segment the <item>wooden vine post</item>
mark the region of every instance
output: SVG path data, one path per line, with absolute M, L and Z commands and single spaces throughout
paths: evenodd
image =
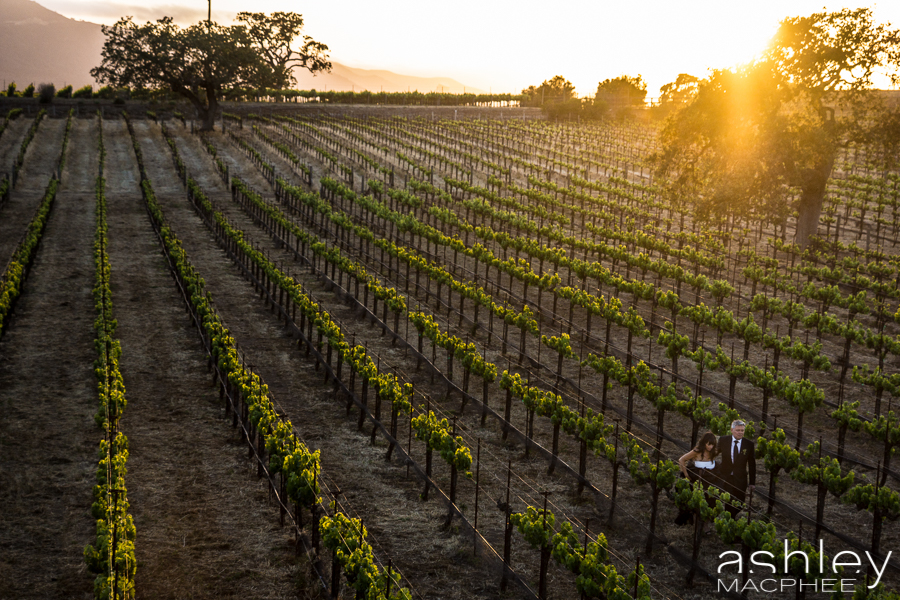
M 511 535 L 513 526 L 511 520 L 510 495 L 511 473 L 511 459 L 508 463 L 506 493 L 506 501 L 500 508 L 504 511 L 505 517 L 504 543 L 503 558 L 503 571 L 501 579 L 500 590 L 503 592 L 507 591 L 510 568 Z
M 548 543 L 542 544 L 540 550 L 540 560 L 539 589 L 538 596 L 540 600 L 546 600 L 547 596 L 547 573 L 549 565 L 549 561 L 551 556 L 551 547 L 549 543 L 550 536 L 550 532 L 547 532 Z M 543 511 L 543 527 L 546 532 L 547 529 L 547 510 L 548 496 L 553 492 L 547 491 L 539 492 L 544 496 Z
M 612 526 L 615 510 L 617 493 L 618 477 L 619 466 L 618 455 L 619 431 L 619 425 L 616 421 L 614 437 L 615 441 L 615 455 L 612 464 L 613 473 L 612 474 L 612 488 L 611 493 L 609 514 L 607 520 L 607 525 Z

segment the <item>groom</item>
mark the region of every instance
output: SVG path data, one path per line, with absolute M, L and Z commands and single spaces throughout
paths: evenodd
M 747 487 L 752 492 L 755 487 L 756 476 L 755 447 L 753 441 L 744 439 L 745 423 L 739 420 L 734 420 L 731 425 L 731 435 L 719 437 L 718 450 L 722 457 L 720 476 L 723 482 L 723 489 L 736 499 L 742 502 L 745 500 Z M 737 507 L 729 504 L 728 509 L 734 518 L 739 511 Z

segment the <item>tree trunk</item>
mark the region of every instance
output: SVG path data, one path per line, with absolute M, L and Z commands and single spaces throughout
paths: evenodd
M 207 100 L 206 105 L 202 105 L 199 101 L 194 102 L 194 105 L 197 110 L 198 117 L 201 121 L 200 131 L 213 131 L 215 119 L 218 108 L 218 101 L 216 89 L 207 86 L 206 93 Z
M 814 168 L 806 170 L 802 176 L 803 180 L 801 197 L 798 206 L 798 212 L 796 236 L 794 241 L 802 248 L 806 248 L 810 236 L 816 233 L 823 204 L 827 181 L 831 174 L 834 162 L 834 156 L 830 155 Z

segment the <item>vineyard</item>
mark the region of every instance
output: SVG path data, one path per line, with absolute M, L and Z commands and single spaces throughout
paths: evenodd
M 703 220 L 661 195 L 648 159 L 656 147 L 655 126 L 638 122 L 554 123 L 494 107 L 456 119 L 455 112 L 280 105 L 254 114 L 239 104 L 202 135 L 182 114 L 11 110 L 0 123 L 0 311 L 0 598 L 611 598 L 695 598 L 768 595 L 720 557 L 766 552 L 784 597 L 823 596 L 836 579 L 849 581 L 845 598 L 885 597 L 900 584 L 900 466 L 891 458 L 900 438 L 900 283 L 900 177 L 873 148 L 849 145 L 838 154 L 817 236 L 805 250 L 792 244 L 796 219 L 751 213 Z M 726 494 L 693 486 L 679 475 L 678 459 L 708 430 L 722 436 L 741 418 L 757 448 L 758 485 L 734 517 Z M 674 524 L 684 510 L 693 513 L 693 525 Z

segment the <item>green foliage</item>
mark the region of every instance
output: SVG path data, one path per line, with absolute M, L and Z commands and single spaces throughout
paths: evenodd
M 840 425 L 848 427 L 852 431 L 859 431 L 862 427 L 863 422 L 858 413 L 859 401 L 851 402 L 844 401 L 836 410 L 832 411 L 831 418 L 837 421 Z M 856 373 L 856 368 L 854 368 L 854 376 Z
M 883 582 L 879 582 L 872 590 L 867 584 L 862 584 L 855 586 L 852 600 L 896 600 L 900 599 L 900 594 L 886 589 Z
M 500 377 L 500 388 L 507 390 L 515 397 L 521 399 L 527 408 L 534 411 L 539 416 L 550 417 L 553 424 L 559 425 L 564 432 L 586 443 L 589 450 L 611 462 L 616 461 L 616 452 L 614 444 L 609 443 L 608 439 L 614 428 L 604 423 L 603 414 L 595 414 L 592 409 L 587 409 L 584 418 L 564 404 L 561 397 L 556 394 L 528 385 L 519 374 L 511 374 L 505 370 Z
M 893 450 L 900 442 L 900 421 L 892 410 L 886 415 L 883 414 L 873 421 L 866 421 L 863 425 L 864 430 L 874 438 L 882 442 Z
M 822 453 L 819 441 L 809 445 L 803 455 L 806 460 L 813 461 L 811 465 L 799 464 L 792 474 L 792 478 L 802 483 L 818 485 L 820 482 L 824 484 L 826 489 L 836 497 L 840 498 L 852 487 L 855 479 L 855 472 L 849 471 L 844 476 L 840 464 L 835 458 L 824 456 L 816 460 L 812 458 Z
M 358 225 L 344 213 L 333 210 L 330 204 L 317 195 L 305 193 L 278 178 L 278 185 L 291 196 L 329 218 L 337 224 L 347 229 L 351 229 L 362 238 L 371 240 L 373 244 L 444 285 L 450 286 L 454 291 L 480 305 L 486 307 L 509 323 L 533 333 L 539 330 L 531 310 L 526 306 L 519 312 L 493 302 L 490 295 L 481 288 L 469 282 L 460 282 L 444 268 L 430 262 L 415 252 L 376 235 L 366 227 Z M 329 178 L 322 178 L 323 187 L 394 223 L 402 230 L 409 230 L 434 242 L 448 245 L 454 249 L 483 260 L 488 259 L 489 251 L 479 245 L 469 248 L 458 239 L 446 236 L 434 228 L 416 221 L 409 216 L 388 209 L 382 204 L 369 197 L 359 195 L 343 185 Z M 472 351 L 463 354 L 463 364 L 472 364 L 469 370 L 491 381 L 496 377 L 496 367 L 478 357 L 473 345 Z M 442 338 L 436 342 L 441 346 L 452 342 L 452 348 L 446 348 L 455 354 L 458 346 L 463 344 L 454 342 L 459 338 Z M 537 284 L 553 285 L 553 279 L 535 278 Z M 300 237 L 308 234 L 294 233 Z M 420 314 L 417 319 L 426 318 Z M 375 189 L 383 189 L 376 184 Z M 427 336 L 438 334 L 431 332 Z
M 204 282 L 190 264 L 179 241 L 166 225 L 149 180 L 144 180 L 141 187 L 153 222 L 157 226 L 165 249 L 172 261 L 177 275 L 183 282 L 190 295 L 190 301 L 212 346 L 212 355 L 222 374 L 242 396 L 248 405 L 250 420 L 261 436 L 269 453 L 269 467 L 285 474 L 289 497 L 296 503 L 307 507 L 318 503 L 319 452 L 312 452 L 295 437 L 290 421 L 279 416 L 265 386 L 256 375 L 246 370 L 240 358 L 234 341 L 214 310 Z M 198 204 L 211 212 L 226 235 L 279 286 L 287 292 L 299 310 L 315 323 L 317 329 L 338 351 L 340 356 L 354 358 L 356 365 L 371 366 L 373 377 L 377 371 L 362 349 L 357 347 L 358 352 L 352 353 L 339 328 L 324 311 L 304 293 L 299 285 L 276 268 L 263 253 L 259 252 L 244 240 L 242 233 L 232 228 L 222 215 L 212 210 L 211 203 L 193 179 L 188 178 L 188 188 Z M 137 140 L 133 138 L 133 144 L 139 164 L 143 164 L 142 154 Z M 383 387 L 388 388 L 389 379 L 385 379 Z M 399 594 L 391 598 L 408 598 Z
M 609 600 L 629 600 L 637 586 L 637 600 L 647 600 L 651 599 L 651 586 L 649 578 L 644 572 L 643 566 L 632 572 L 626 578 L 618 574 L 610 559 L 606 537 L 601 532 L 595 542 L 589 542 L 586 547 L 581 544 L 570 522 L 564 521 L 557 533 L 553 533 L 556 517 L 551 511 L 545 511 L 528 505 L 524 513 L 514 513 L 510 515 L 510 521 L 534 549 L 550 547 L 552 559 L 576 575 L 576 587 L 579 592 L 589 597 L 605 597 Z
M 66 99 L 72 98 L 73 90 L 73 85 L 67 85 L 56 92 L 56 97 Z
M 55 198 L 59 183 L 54 177 L 49 183 L 35 215 L 29 224 L 23 239 L 15 249 L 0 282 L 0 337 L 4 333 L 10 313 L 16 300 L 21 293 L 28 267 L 34 258 Z
M 22 114 L 23 110 L 20 108 L 14 108 L 9 110 L 5 117 L 0 125 L 0 136 L 8 126 L 10 122 L 14 120 Z M 0 198 L 4 197 L 2 193 L 0 193 Z
M 73 92 L 72 93 L 71 97 L 76 99 L 81 98 L 91 99 L 93 95 L 92 85 L 86 85 Z
M 291 501 L 301 506 L 310 507 L 318 503 L 320 491 L 317 473 L 320 460 L 320 450 L 311 453 L 303 443 L 291 443 L 286 446 L 293 445 L 293 452 L 285 453 L 282 467 L 278 470 L 284 471 L 286 478 L 286 489 Z M 270 441 L 267 440 L 267 448 Z M 272 461 L 270 454 L 270 466 Z M 292 441 L 297 439 L 292 437 Z
M 120 344 L 114 337 L 116 324 L 112 311 L 111 270 L 107 252 L 107 235 L 105 181 L 103 177 L 105 154 L 101 127 L 98 142 L 100 165 L 95 187 L 96 207 L 96 224 L 94 240 L 95 278 L 93 293 L 97 317 L 94 323 L 97 358 L 95 362 L 99 401 L 95 420 L 106 436 L 100 443 L 92 516 L 97 520 L 95 542 L 85 548 L 83 555 L 89 570 L 97 575 L 94 584 L 95 598 L 104 599 L 112 597 L 127 599 L 135 597 L 134 580 L 137 563 L 134 551 L 136 532 L 132 517 L 128 512 L 129 506 L 125 481 L 128 443 L 124 433 L 117 432 L 119 419 L 126 405 L 124 381 L 119 368 Z M 73 109 L 69 114 L 61 157 L 64 153 L 74 113 Z
M 858 510 L 866 510 L 873 513 L 878 510 L 885 519 L 896 520 L 900 515 L 900 494 L 890 488 L 868 484 L 860 484 L 849 489 L 841 498 L 845 504 L 855 505 Z
M 483 356 L 478 351 L 474 343 L 467 343 L 457 337 L 441 331 L 439 326 L 430 315 L 417 311 L 407 313 L 410 320 L 420 334 L 429 339 L 438 347 L 442 348 L 462 363 L 465 369 L 483 378 L 490 383 L 497 377 L 497 369 L 495 365 L 484 360 Z
M 714 487 L 706 488 L 700 480 L 691 483 L 687 480 L 679 478 L 675 482 L 675 503 L 682 510 L 694 511 L 704 521 L 713 521 L 725 510 L 724 504 L 731 502 L 730 494 L 720 492 Z M 715 502 L 711 505 L 709 501 L 710 496 Z
M 367 600 L 412 600 L 410 590 L 400 587 L 400 575 L 392 569 L 381 571 L 377 565 L 371 545 L 366 542 L 367 531 L 359 519 L 348 517 L 339 511 L 332 516 L 322 518 L 319 523 L 319 530 L 323 545 L 333 552 L 349 583 L 357 592 L 358 596 Z
M 568 333 L 562 333 L 560 337 L 552 336 L 554 337 L 542 336 L 541 338 L 541 342 L 548 347 L 554 350 L 563 357 L 568 358 L 572 358 L 576 356 L 575 352 L 572 350 L 570 337 Z
M 389 403 L 395 412 L 409 414 L 411 410 L 412 385 L 401 383 L 393 373 L 379 372 L 374 362 L 362 346 L 349 347 L 338 326 L 305 295 L 299 285 L 274 266 L 265 255 L 248 244 L 239 233 L 230 226 L 221 214 L 215 213 L 216 220 L 235 239 L 235 243 L 272 278 L 316 325 L 317 329 L 339 353 L 340 359 L 376 387 L 379 398 Z M 367 275 L 365 269 L 357 263 L 341 256 L 340 252 L 334 248 L 329 249 L 314 236 L 308 234 L 286 218 L 280 210 L 266 203 L 241 180 L 235 177 L 231 184 L 235 190 L 304 242 L 309 243 L 314 252 L 323 256 L 346 271 L 368 282 L 377 297 L 387 302 L 392 310 L 400 312 L 406 309 L 403 299 L 395 289 L 380 286 L 375 278 Z M 293 195 L 308 201 L 322 201 L 317 195 L 305 194 L 287 185 L 284 181 L 279 179 L 279 184 Z M 189 186 L 206 209 L 212 211 L 212 206 L 194 181 L 189 179 Z
M 828 566 L 832 563 L 828 557 L 820 554 L 819 548 L 805 541 L 800 542 L 794 532 L 789 532 L 785 538 L 779 535 L 774 524 L 766 520 L 758 519 L 751 521 L 745 516 L 735 520 L 728 511 L 724 510 L 717 515 L 715 522 L 716 531 L 727 545 L 742 542 L 748 546 L 750 552 L 761 551 L 770 552 L 773 556 L 767 559 L 766 564 L 772 565 L 778 573 L 789 574 L 806 581 L 815 581 L 835 576 Z M 788 561 L 788 568 L 785 572 L 785 542 L 787 542 L 787 553 L 794 553 Z M 808 558 L 808 569 L 805 561 L 804 556 Z M 819 569 L 820 561 L 825 569 Z
M 721 540 L 728 545 L 740 542 L 747 544 L 751 551 L 763 549 L 777 542 L 778 534 L 774 523 L 760 518 L 749 522 L 747 516 L 743 516 L 736 520 L 732 516 L 726 509 L 717 513 L 715 520 L 715 529 Z M 734 501 L 726 499 L 728 494 L 722 494 L 723 501 Z
M 762 436 L 757 439 L 756 452 L 756 458 L 764 458 L 765 466 L 767 471 L 776 473 L 781 470 L 790 472 L 799 467 L 801 457 L 799 452 L 785 443 L 786 435 L 782 428 L 778 428 L 767 438 Z
M 518 530 L 532 547 L 536 548 L 540 548 L 548 545 L 555 523 L 555 515 L 550 511 L 543 511 L 528 505 L 525 513 L 514 513 L 510 515 L 510 521 Z
M 877 367 L 873 369 L 868 365 L 854 365 L 852 375 L 853 381 L 870 386 L 876 391 L 886 391 L 894 397 L 900 397 L 900 373 L 894 373 L 887 376 L 882 369 Z
M 640 443 L 627 432 L 621 432 L 620 440 L 625 448 L 628 462 L 628 469 L 635 482 L 640 485 L 651 483 L 655 483 L 657 489 L 669 489 L 674 485 L 680 469 L 677 463 L 667 459 L 652 461 L 647 453 L 640 447 Z
M 20 146 L 21 147 L 13 165 L 18 168 L 22 166 L 24 162 L 24 158 L 28 147 L 33 139 L 42 120 L 46 115 L 46 109 L 42 109 L 36 116 L 24 138 Z
M 458 436 L 454 437 L 451 433 L 447 419 L 439 420 L 432 410 L 427 413 L 423 413 L 413 418 L 411 424 L 417 439 L 424 442 L 430 450 L 437 450 L 445 461 L 459 471 L 463 472 L 467 477 L 471 477 L 470 469 L 472 462 L 471 450 L 466 446 L 462 437 Z

